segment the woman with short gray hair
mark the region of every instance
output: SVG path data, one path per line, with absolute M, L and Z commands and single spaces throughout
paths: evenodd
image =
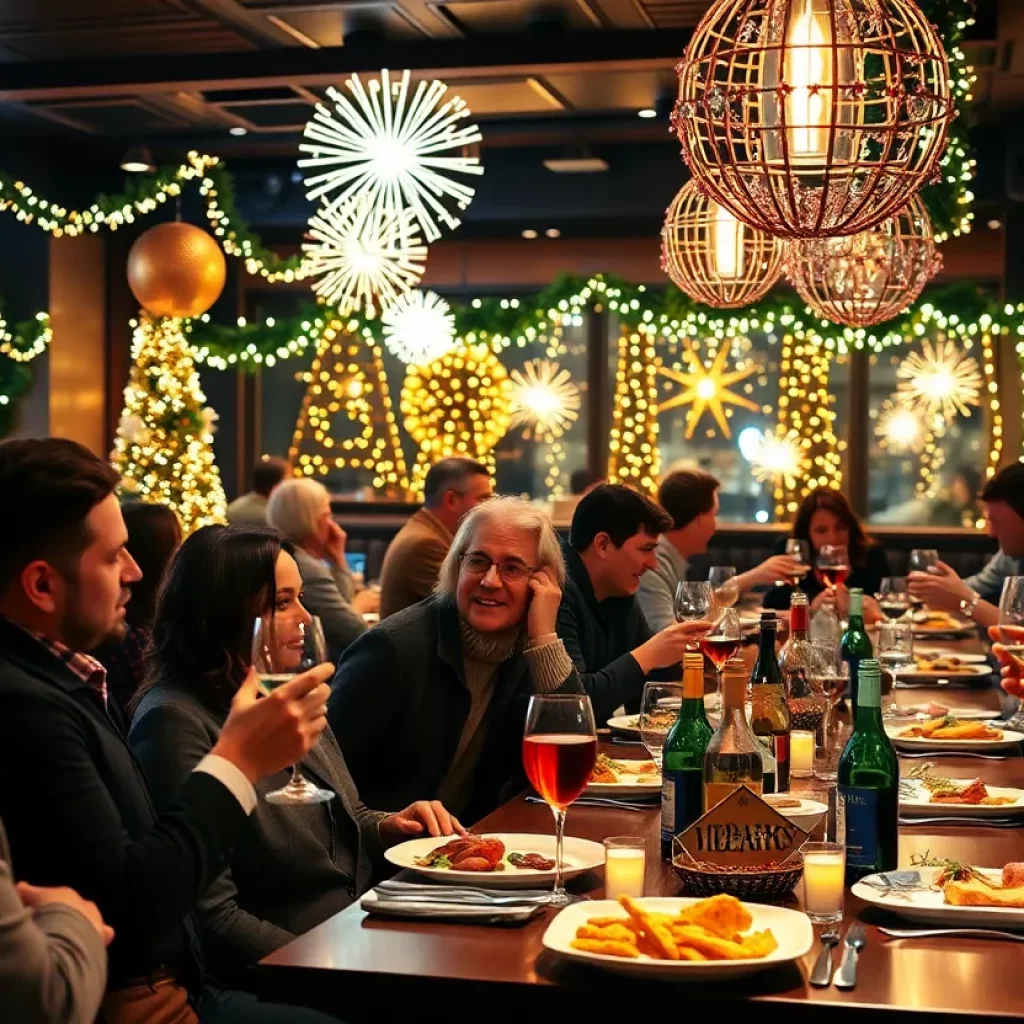
M 356 594 L 355 585 L 344 556 L 346 535 L 332 516 L 328 491 L 321 483 L 306 479 L 290 479 L 279 484 L 270 496 L 267 508 L 267 521 L 295 546 L 295 557 L 303 582 L 303 602 L 310 613 L 320 618 L 328 648 L 329 659 L 336 662 L 346 648 L 367 629 L 362 613 L 376 610 L 376 596 L 366 592 Z
M 371 804 L 387 809 L 407 805 L 407 793 L 442 800 L 462 820 L 474 822 L 494 808 L 522 777 L 521 744 L 527 703 L 532 693 L 583 692 L 579 677 L 555 630 L 565 571 L 558 539 L 547 517 L 521 498 L 497 498 L 475 507 L 462 522 L 446 558 L 433 596 L 392 616 L 359 639 L 340 660 L 327 713 L 353 776 Z M 381 750 L 392 750 L 396 756 L 381 757 Z

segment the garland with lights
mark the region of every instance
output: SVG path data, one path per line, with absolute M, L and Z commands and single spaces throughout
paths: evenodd
M 657 492 L 660 469 L 660 452 L 658 442 L 656 363 L 653 331 L 647 326 L 633 330 L 623 324 L 620 334 L 612 423 L 609 442 L 608 479 L 610 483 L 629 484 L 652 496 Z
M 45 312 L 39 312 L 33 319 L 17 322 L 11 331 L 6 322 L 0 314 L 0 439 L 10 430 L 17 401 L 30 387 L 32 380 L 32 372 L 28 364 L 46 350 L 52 338 L 49 315 Z

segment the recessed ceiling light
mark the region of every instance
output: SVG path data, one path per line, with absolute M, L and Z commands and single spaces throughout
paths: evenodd
M 530 228 L 525 229 L 521 232 L 523 239 L 535 239 L 539 236 L 537 230 Z
M 559 238 L 561 233 L 559 229 L 555 228 L 548 228 L 545 232 L 546 237 L 553 239 Z
M 643 108 L 638 111 L 638 117 L 647 119 L 657 118 L 657 111 L 652 108 Z
M 992 219 L 988 221 L 987 225 L 991 230 L 996 231 L 1001 229 L 1002 225 L 1001 221 L 997 219 Z
M 229 129 L 229 134 L 236 136 L 244 136 L 248 134 L 247 129 L 241 126 L 234 126 Z

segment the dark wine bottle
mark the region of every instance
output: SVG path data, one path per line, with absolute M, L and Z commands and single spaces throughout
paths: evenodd
M 705 753 L 713 732 L 706 718 L 704 702 L 704 659 L 700 653 L 686 653 L 683 664 L 683 694 L 679 716 L 669 732 L 663 750 L 663 775 L 661 833 L 662 858 L 671 861 L 673 839 L 703 814 L 703 770 Z
M 765 751 L 763 781 L 765 793 L 788 791 L 790 783 L 790 742 L 791 720 L 784 679 L 776 655 L 777 619 L 773 613 L 767 612 L 761 616 L 759 653 L 751 676 L 752 710 L 751 729 L 760 741 Z
M 855 710 L 854 730 L 841 756 L 838 768 L 837 834 L 846 840 L 846 886 L 850 885 L 872 873 L 894 870 L 898 863 L 898 827 L 899 771 L 898 759 L 883 726 L 881 711 L 881 672 L 879 661 L 864 658 L 859 664 L 858 698 Z
M 849 666 L 851 705 L 855 713 L 857 704 L 858 694 L 859 666 L 863 659 L 871 659 L 873 655 L 873 647 L 866 631 L 863 616 L 863 591 L 858 588 L 850 588 L 849 596 L 848 626 L 841 639 L 841 655 Z

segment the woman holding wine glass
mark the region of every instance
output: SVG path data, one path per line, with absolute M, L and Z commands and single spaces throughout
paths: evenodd
M 890 575 L 888 560 L 883 548 L 868 535 L 844 496 L 832 488 L 818 488 L 804 498 L 794 518 L 790 539 L 802 540 L 809 545 L 809 557 L 816 570 L 804 577 L 799 587 L 807 594 L 812 615 L 823 606 L 836 606 L 840 617 L 845 615 L 849 587 L 859 587 L 868 595 L 876 594 L 883 578 Z M 765 594 L 763 604 L 769 608 L 787 608 L 794 588 L 791 584 L 774 587 Z M 882 614 L 873 597 L 865 596 L 864 615 L 868 624 L 881 620 Z
M 157 603 L 147 677 L 136 698 L 129 740 L 146 773 L 150 793 L 158 808 L 170 807 L 192 769 L 215 745 L 232 699 L 242 683 L 257 672 L 265 692 L 302 671 L 328 678 L 333 667 L 322 663 L 322 640 L 301 600 L 302 581 L 289 545 L 272 530 L 210 526 L 191 535 L 171 561 Z M 281 772 L 256 785 L 258 800 L 247 832 L 232 851 L 227 867 L 205 894 L 198 908 L 207 960 L 218 979 L 242 981 L 248 967 L 267 954 L 349 905 L 370 884 L 384 847 L 413 837 L 465 831 L 440 803 L 423 801 L 393 815 L 371 810 L 362 803 L 330 728 L 291 776 Z M 281 803 L 268 799 L 283 792 Z

